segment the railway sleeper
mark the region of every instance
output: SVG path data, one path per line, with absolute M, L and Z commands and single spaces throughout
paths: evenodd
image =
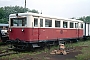
M 10 52 L 8 53 L 4 53 L 0 54 L 0 57 L 13 54 L 17 54 L 17 52 Z

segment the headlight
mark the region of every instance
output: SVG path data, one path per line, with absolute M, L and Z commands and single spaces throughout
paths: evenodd
M 10 29 L 10 33 L 12 31 L 11 27 Z
M 24 29 L 22 29 L 22 32 L 24 32 Z

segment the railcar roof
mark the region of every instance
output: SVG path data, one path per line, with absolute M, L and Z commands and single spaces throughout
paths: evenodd
M 18 13 L 18 16 L 30 16 L 30 15 L 38 17 L 44 17 L 53 19 L 57 19 L 68 20 L 75 21 L 82 22 L 84 21 L 73 19 L 65 18 L 52 16 L 41 14 L 34 13 L 28 12 L 26 13 Z M 15 17 L 17 15 L 15 14 L 10 14 L 9 17 Z

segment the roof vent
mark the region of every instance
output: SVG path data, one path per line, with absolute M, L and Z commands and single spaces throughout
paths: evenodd
M 18 13 L 15 15 L 18 16 Z

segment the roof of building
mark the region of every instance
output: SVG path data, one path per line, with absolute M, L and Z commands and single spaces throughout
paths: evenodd
M 0 26 L 9 26 L 9 24 L 4 24 L 0 23 Z

